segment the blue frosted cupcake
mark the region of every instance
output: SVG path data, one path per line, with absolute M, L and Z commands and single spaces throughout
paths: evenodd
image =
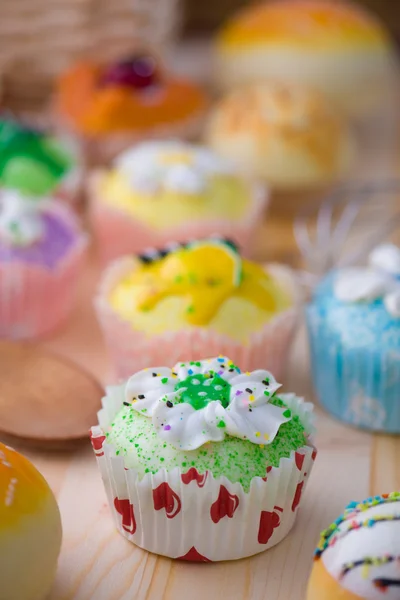
M 311 361 L 314 384 L 321 404 L 338 419 L 361 428 L 392 433 L 400 433 L 400 249 L 393 245 L 388 244 L 377 248 L 369 256 L 368 266 L 342 269 L 329 274 L 318 286 L 311 301 L 306 310 L 307 323 L 311 349 Z

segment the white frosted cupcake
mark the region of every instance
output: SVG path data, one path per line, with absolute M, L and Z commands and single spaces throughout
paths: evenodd
M 229 358 L 220 356 L 213 359 L 177 363 L 174 368 L 159 367 L 146 369 L 135 374 L 122 385 L 108 388 L 99 417 L 99 426 L 92 428 L 92 441 L 116 527 L 128 540 L 152 552 L 179 559 L 205 562 L 236 559 L 255 554 L 271 547 L 283 539 L 292 527 L 317 453 L 309 440 L 313 428 L 312 405 L 292 394 L 276 394 L 279 386 L 270 372 L 263 370 L 243 373 Z
M 373 104 L 386 90 L 393 74 L 394 51 L 387 32 L 384 27 L 374 16 L 355 4 L 340 1 L 330 2 L 318 0 L 274 0 L 245 8 L 230 20 L 222 29 L 217 40 L 218 69 L 216 75 L 218 84 L 226 89 L 247 83 L 273 78 L 284 78 L 288 82 L 308 84 L 323 92 L 345 111 L 351 113 L 359 113 L 362 107 Z
M 315 554 L 315 561 L 308 587 L 307 600 L 399 600 L 400 578 L 399 562 L 400 550 L 400 492 L 394 492 L 368 498 L 361 502 L 351 502 L 341 516 L 323 532 Z

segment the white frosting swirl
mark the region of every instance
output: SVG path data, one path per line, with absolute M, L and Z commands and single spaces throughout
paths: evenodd
M 187 195 L 195 195 L 203 193 L 207 187 L 209 178 L 217 174 L 230 174 L 234 173 L 232 165 L 228 163 L 217 155 L 205 148 L 178 141 L 160 141 L 158 142 L 146 142 L 124 152 L 115 160 L 115 166 L 129 182 L 134 191 L 151 195 L 160 190 L 165 190 Z
M 21 196 L 18 192 L 11 190 L 2 190 L 0 194 L 0 238 L 5 242 L 11 245 L 20 246 L 26 246 L 31 244 L 42 238 L 44 234 L 44 226 L 37 200 L 33 200 Z
M 400 318 L 400 277 L 400 250 L 397 246 L 390 244 L 385 244 L 374 249 L 370 255 L 368 267 L 354 267 L 341 270 L 336 277 L 334 285 L 334 293 L 339 300 L 347 302 L 373 301 L 379 298 L 383 298 L 384 304 L 390 315 L 396 318 Z
M 270 398 L 280 386 L 270 372 L 263 370 L 257 370 L 251 373 L 243 373 L 225 356 L 192 363 L 178 363 L 172 370 L 165 367 L 141 370 L 128 380 L 125 391 L 126 401 L 132 404 L 132 408 L 141 414 L 151 418 L 158 435 L 178 449 L 193 450 L 210 441 L 222 441 L 226 435 L 246 439 L 255 444 L 269 444 L 274 440 L 281 425 L 291 419 L 291 413 L 288 408 L 275 406 L 270 402 Z M 212 388 L 214 399 L 210 399 L 200 408 L 195 408 L 191 402 L 181 400 L 187 389 L 184 382 L 190 382 L 191 392 L 196 397 L 196 386 L 200 390 L 197 394 L 201 399 L 208 394 L 205 390 Z M 229 384 L 224 392 L 230 396 L 224 403 L 221 383 L 221 379 Z
M 321 559 L 327 571 L 335 580 L 339 581 L 345 598 L 345 589 L 355 594 L 357 598 L 369 600 L 399 600 L 400 570 L 399 566 L 400 550 L 400 501 L 394 500 L 361 509 L 356 508 L 346 516 L 344 520 L 340 522 L 333 536 L 334 541 L 330 544 L 323 553 Z

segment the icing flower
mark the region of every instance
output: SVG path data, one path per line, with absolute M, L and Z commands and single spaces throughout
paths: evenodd
M 262 310 L 271 312 L 278 311 L 283 303 L 273 279 L 262 266 L 242 259 L 238 250 L 234 243 L 220 238 L 211 238 L 162 249 L 162 252 L 152 251 L 139 255 L 139 265 L 124 282 L 116 294 L 118 306 L 128 306 L 132 309 L 142 312 L 153 310 L 160 302 L 169 297 L 180 297 L 184 299 L 184 319 L 192 326 L 205 326 L 214 318 L 223 304 L 231 297 L 240 297 Z
M 18 192 L 11 190 L 2 190 L 0 196 L 0 239 L 11 245 L 20 246 L 26 246 L 31 244 L 40 239 L 44 233 L 44 227 L 42 218 L 40 212 L 40 205 L 37 200 L 33 200 L 21 196 Z
M 158 435 L 178 449 L 193 450 L 210 441 L 217 442 L 223 440 L 226 435 L 248 440 L 256 444 L 268 444 L 273 441 L 281 425 L 291 419 L 291 411 L 284 407 L 278 407 L 269 402 L 270 398 L 280 386 L 267 370 L 257 370 L 250 373 L 244 373 L 226 357 L 221 356 L 213 359 L 178 363 L 172 370 L 165 367 L 142 370 L 131 377 L 126 384 L 126 401 L 136 411 L 151 418 Z
M 134 190 L 151 195 L 162 189 L 180 194 L 195 195 L 202 193 L 207 187 L 208 179 L 214 175 L 232 174 L 232 166 L 207 149 L 180 142 L 171 141 L 163 142 L 158 141 L 146 143 L 125 152 L 116 160 L 116 167 L 122 174 L 126 176 Z
M 382 298 L 387 311 L 395 318 L 400 318 L 400 249 L 396 246 L 392 244 L 387 244 L 376 247 L 369 257 L 369 267 L 355 267 L 344 269 L 337 276 L 334 289 L 337 299 L 347 302 L 370 301 Z

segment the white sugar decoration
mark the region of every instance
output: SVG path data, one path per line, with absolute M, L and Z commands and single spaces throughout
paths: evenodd
M 7 243 L 17 246 L 24 246 L 29 245 L 40 239 L 44 233 L 44 226 L 39 204 L 37 200 L 26 198 L 22 196 L 17 192 L 10 190 L 2 190 L 0 196 L 0 239 L 2 239 Z
M 161 191 L 168 191 L 186 195 L 193 196 L 203 193 L 207 188 L 210 178 L 216 175 L 234 174 L 234 169 L 232 165 L 208 149 L 187 143 L 175 141 L 166 141 L 162 142 L 145 142 L 121 154 L 115 161 L 115 167 L 126 179 L 134 191 L 151 196 Z
M 346 302 L 367 302 L 382 298 L 388 313 L 395 318 L 400 318 L 400 248 L 391 244 L 387 244 L 376 247 L 371 253 L 368 260 L 369 267 L 354 267 L 343 269 L 338 273 L 334 286 L 335 295 L 340 300 Z

